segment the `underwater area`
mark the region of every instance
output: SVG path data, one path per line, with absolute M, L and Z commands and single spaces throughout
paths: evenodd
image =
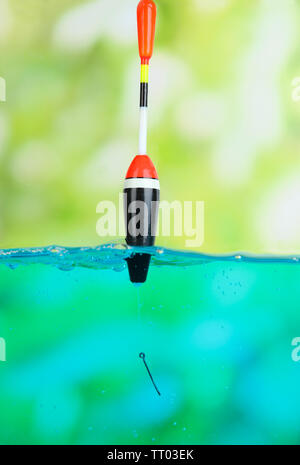
M 66 248 L 55 246 L 44 248 L 0 250 L 0 335 L 6 343 L 6 361 L 0 361 L 1 383 L 0 407 L 1 415 L 0 444 L 171 444 L 300 444 L 300 439 L 300 363 L 293 360 L 293 339 L 300 335 L 300 266 L 299 257 L 213 256 L 156 248 L 147 249 L 153 255 L 147 283 L 137 288 L 129 282 L 125 259 L 134 252 L 119 244 L 108 244 L 93 248 Z M 162 396 L 157 395 L 139 353 L 145 352 L 147 363 Z

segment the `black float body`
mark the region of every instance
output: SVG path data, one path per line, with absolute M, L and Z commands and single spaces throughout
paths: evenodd
M 151 159 L 147 156 L 137 155 L 133 161 L 127 173 L 124 189 L 124 206 L 126 237 L 126 242 L 129 247 L 150 247 L 154 246 L 158 219 L 160 192 L 159 183 L 156 171 Z M 130 279 L 133 283 L 144 283 L 147 277 L 152 254 L 135 252 L 131 257 L 127 259 Z

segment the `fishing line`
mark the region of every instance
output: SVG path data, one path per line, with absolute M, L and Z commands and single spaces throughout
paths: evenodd
M 140 290 L 140 286 L 139 284 L 135 284 L 135 286 L 137 289 L 137 310 L 138 322 L 140 329 L 141 334 L 142 332 L 142 326 L 141 311 L 141 307 Z
M 153 378 L 149 368 L 145 359 L 145 355 L 142 351 L 139 355 L 139 356 L 143 361 L 148 373 L 154 387 L 157 392 L 158 395 L 161 396 L 161 394 Z

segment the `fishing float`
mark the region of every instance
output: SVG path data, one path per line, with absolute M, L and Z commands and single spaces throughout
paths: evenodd
M 156 6 L 153 0 L 140 0 L 137 9 L 137 20 L 139 51 L 141 62 L 140 99 L 139 149 L 127 172 L 124 185 L 124 204 L 126 239 L 127 245 L 131 247 L 150 247 L 154 245 L 156 233 L 160 194 L 160 185 L 155 167 L 147 153 L 148 102 L 149 76 L 149 65 L 153 52 L 156 21 Z M 151 255 L 147 253 L 136 253 L 127 259 L 127 263 L 131 282 L 138 284 L 146 282 L 151 259 Z

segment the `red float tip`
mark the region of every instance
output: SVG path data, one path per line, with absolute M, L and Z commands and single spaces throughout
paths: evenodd
M 153 52 L 155 32 L 156 18 L 156 6 L 153 0 L 140 0 L 137 9 L 138 38 L 139 44 L 139 53 L 141 58 L 142 64 L 149 64 L 149 61 L 152 56 Z
M 158 179 L 158 176 L 155 168 L 152 161 L 151 160 L 147 155 L 137 155 L 132 162 L 128 170 L 126 175 L 126 179 L 133 178 L 145 178 Z

